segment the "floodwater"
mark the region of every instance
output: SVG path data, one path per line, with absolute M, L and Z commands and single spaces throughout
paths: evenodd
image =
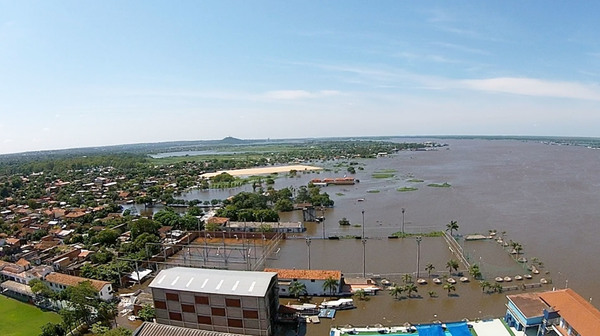
M 600 293 L 597 281 L 600 277 L 600 268 L 594 256 L 598 249 L 600 233 L 600 176 L 597 172 L 600 161 L 600 151 L 574 146 L 561 146 L 511 140 L 467 140 L 447 139 L 449 147 L 427 152 L 402 152 L 386 158 L 356 160 L 365 168 L 352 175 L 361 182 L 351 186 L 329 186 L 324 188 L 336 203 L 334 208 L 325 210 L 325 227 L 318 223 L 307 223 L 307 235 L 313 237 L 311 245 L 311 268 L 316 269 L 341 269 L 345 275 L 362 275 L 363 254 L 360 239 L 320 240 L 315 238 L 326 236 L 358 236 L 362 235 L 363 209 L 366 238 L 366 274 L 415 273 L 417 246 L 415 238 L 387 239 L 388 234 L 402 230 L 402 207 L 406 232 L 419 233 L 445 229 L 445 225 L 452 220 L 458 221 L 460 234 L 479 233 L 487 234 L 489 230 L 505 231 L 506 240 L 518 241 L 523 247 L 523 255 L 529 259 L 536 257 L 545 264 L 539 277 L 551 277 L 554 283 L 543 288 L 568 286 L 597 305 Z M 438 286 L 431 284 L 419 288 L 420 298 L 396 300 L 384 291 L 367 302 L 358 302 L 358 309 L 339 312 L 334 321 L 323 319 L 321 325 L 309 326 L 309 334 L 324 334 L 330 325 L 421 322 L 504 315 L 506 299 L 503 294 L 484 294 L 476 282 L 457 284 L 457 296 L 449 296 Z M 511 259 L 507 251 L 493 241 L 463 242 L 464 250 L 472 262 L 480 263 L 485 276 L 512 276 L 525 273 L 521 266 Z M 303 236 L 283 242 L 279 253 L 268 262 L 270 267 L 307 267 L 308 249 Z M 452 257 L 442 238 L 424 238 L 421 244 L 420 271 L 425 277 L 424 264 L 431 262 L 439 272 L 444 270 L 446 261 Z M 276 180 L 275 188 L 305 185 L 311 178 L 338 177 L 345 175 L 345 167 L 337 171 L 305 174 L 295 178 L 281 177 Z M 194 191 L 184 197 L 201 199 L 224 198 L 245 189 Z M 299 221 L 303 217 L 299 211 L 282 214 L 282 221 Z M 372 174 L 378 171 L 394 171 L 392 178 L 374 179 Z M 450 188 L 428 187 L 427 183 L 450 183 Z M 349 227 L 342 227 L 337 223 L 343 216 L 353 224 Z M 416 187 L 416 191 L 398 192 L 399 187 Z M 430 299 L 428 291 L 436 291 L 438 296 Z M 418 179 L 424 182 L 410 182 L 409 179 Z

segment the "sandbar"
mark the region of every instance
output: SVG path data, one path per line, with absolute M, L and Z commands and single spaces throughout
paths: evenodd
M 295 170 L 299 172 L 309 170 L 320 170 L 323 168 L 314 166 L 302 165 L 289 165 L 285 166 L 275 166 L 243 169 L 231 170 L 218 171 L 213 173 L 205 173 L 200 176 L 209 178 L 220 174 L 225 172 L 233 176 L 246 176 L 287 172 L 291 170 Z

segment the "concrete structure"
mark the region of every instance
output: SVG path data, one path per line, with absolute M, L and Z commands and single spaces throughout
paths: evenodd
M 235 271 L 180 267 L 176 267 L 161 271 L 149 285 L 153 294 L 157 322 L 175 326 L 239 334 L 269 336 L 275 332 L 273 328 L 279 306 L 277 290 L 277 274 L 272 272 Z
M 133 332 L 133 336 L 243 336 L 243 335 L 203 330 L 193 329 L 161 324 L 148 322 L 145 322 Z
M 59 292 L 71 286 L 76 286 L 83 282 L 89 281 L 94 289 L 98 290 L 98 297 L 104 301 L 108 301 L 112 300 L 113 296 L 113 291 L 111 282 L 102 281 L 64 274 L 60 273 L 52 272 L 46 276 L 44 280 L 48 284 L 49 288 L 56 292 Z
M 590 336 L 597 335 L 600 328 L 600 312 L 594 306 L 571 289 L 560 290 L 538 293 L 512 295 L 508 296 L 507 312 L 505 318 L 506 322 L 512 327 L 530 333 L 533 328 L 537 336 L 542 336 L 551 331 L 560 336 Z
M 306 231 L 303 222 L 230 222 L 228 221 L 223 228 L 224 230 L 234 232 L 259 232 L 263 231 L 266 227 L 270 228 L 270 232 L 293 233 L 301 233 Z
M 267 268 L 264 272 L 276 272 L 278 276 L 279 295 L 284 296 L 291 296 L 289 292 L 289 288 L 292 283 L 296 281 L 305 285 L 307 293 L 307 295 L 334 295 L 340 292 L 342 273 L 338 270 L 307 270 L 285 269 L 275 269 Z M 332 292 L 328 289 L 324 289 L 325 280 L 332 278 L 337 281 L 337 288 Z

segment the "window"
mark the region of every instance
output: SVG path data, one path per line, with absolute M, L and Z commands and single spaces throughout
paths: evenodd
M 170 301 L 179 301 L 179 295 L 175 293 L 166 293 L 166 299 Z
M 314 283 L 315 281 L 315 279 L 310 279 L 312 280 L 310 281 Z
M 195 313 L 195 306 L 190 304 L 181 304 L 181 308 L 183 312 Z
M 203 304 L 208 305 L 209 303 L 209 298 L 205 296 L 195 296 L 195 303 L 198 304 Z
M 228 326 L 230 327 L 234 327 L 243 328 L 243 323 L 241 319 L 228 319 Z
M 162 301 L 155 300 L 154 303 L 156 309 L 167 309 L 166 302 Z
M 198 323 L 203 324 L 212 324 L 212 322 L 211 317 L 207 316 L 197 316 Z
M 169 318 L 172 320 L 182 321 L 182 317 L 181 313 L 171 312 L 169 312 Z
M 225 316 L 225 310 L 224 308 L 220 308 L 212 307 L 211 310 L 212 315 L 215 316 Z
M 226 306 L 231 307 L 241 307 L 241 301 L 238 299 L 225 299 L 226 305 Z
M 244 318 L 253 319 L 258 319 L 258 311 L 250 310 L 244 310 L 243 312 L 243 316 Z

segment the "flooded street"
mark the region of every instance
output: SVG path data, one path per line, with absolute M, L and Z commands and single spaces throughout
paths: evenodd
M 402 230 L 402 208 L 405 208 L 405 232 L 416 233 L 444 230 L 450 220 L 458 221 L 460 234 L 479 233 L 487 234 L 489 230 L 506 231 L 506 240 L 518 241 L 523 247 L 523 255 L 529 259 L 536 257 L 545 264 L 543 271 L 554 283 L 543 288 L 570 286 L 597 305 L 600 293 L 597 281 L 600 277 L 600 268 L 594 256 L 598 249 L 600 233 L 600 174 L 596 173 L 600 162 L 600 151 L 580 147 L 551 145 L 511 140 L 444 140 L 450 147 L 428 152 L 402 152 L 386 158 L 356 160 L 364 169 L 352 175 L 361 182 L 350 186 L 329 186 L 323 188 L 335 202 L 335 208 L 325 210 L 325 236 L 361 236 L 362 213 L 364 209 L 365 234 L 369 239 L 366 245 L 366 273 L 373 274 L 414 273 L 416 268 L 416 243 L 414 238 L 386 239 L 389 234 Z M 441 321 L 482 316 L 501 316 L 504 312 L 505 294 L 483 294 L 476 281 L 469 284 L 457 283 L 457 296 L 449 296 L 438 286 L 431 284 L 419 288 L 420 298 L 396 300 L 384 291 L 366 303 L 360 302 L 356 310 L 339 312 L 334 321 L 322 319 L 320 326 L 310 326 L 309 330 L 326 330 L 328 324 L 366 324 L 433 320 L 436 314 Z M 341 269 L 346 276 L 362 274 L 362 245 L 360 240 L 346 239 L 337 241 L 313 239 L 311 246 L 311 265 L 313 269 Z M 464 243 L 465 253 L 475 262 L 481 263 L 485 275 L 514 275 L 525 272 L 500 245 L 492 241 Z M 286 240 L 276 257 L 268 262 L 271 267 L 307 267 L 308 248 L 303 238 Z M 444 271 L 446 261 L 452 257 L 442 238 L 424 238 L 421 244 L 421 271 L 426 277 L 425 264 L 431 262 L 438 271 Z M 276 179 L 275 188 L 304 185 L 312 178 L 340 177 L 347 173 L 344 166 L 338 172 L 330 171 Z M 212 199 L 236 193 L 241 190 L 192 191 L 186 198 Z M 306 223 L 308 237 L 323 237 L 322 223 Z M 300 211 L 282 214 L 282 221 L 300 221 L 302 216 Z M 393 172 L 393 177 L 376 179 L 371 174 L 382 171 Z M 350 227 L 340 227 L 338 221 L 344 217 L 352 223 Z M 432 183 L 450 183 L 448 188 L 426 186 Z M 396 189 L 413 186 L 418 190 L 401 192 Z M 438 297 L 430 299 L 428 292 L 436 290 Z M 333 169 L 333 163 L 326 163 L 324 167 Z

